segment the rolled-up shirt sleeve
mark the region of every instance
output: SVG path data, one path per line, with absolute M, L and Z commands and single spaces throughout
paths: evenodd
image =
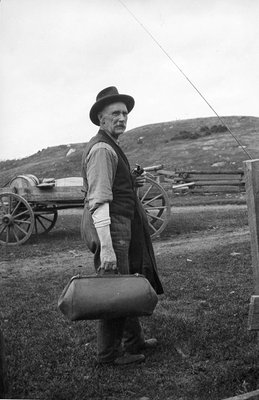
M 87 157 L 86 163 L 87 165 L 87 169 L 86 173 L 88 186 L 87 195 L 88 203 L 90 212 L 92 213 L 101 205 L 105 203 L 110 203 L 113 198 L 112 188 L 116 172 L 118 162 L 118 158 L 115 152 L 109 144 L 103 143 L 98 143 L 93 146 Z
M 109 203 L 107 202 L 101 205 L 96 209 L 95 210 L 92 215 L 95 228 L 99 228 L 103 227 L 107 225 L 110 225 L 111 221 L 109 209 Z

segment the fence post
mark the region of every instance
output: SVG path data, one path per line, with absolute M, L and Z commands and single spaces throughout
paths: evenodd
M 248 330 L 259 330 L 259 159 L 255 160 L 249 160 L 244 162 L 245 180 L 247 201 L 248 215 L 248 220 L 250 232 L 251 240 L 251 247 L 252 263 L 254 278 L 254 295 L 251 296 L 251 300 L 250 304 L 248 322 Z
M 5 352 L 4 339 L 1 329 L 0 331 L 0 399 L 5 398 L 5 396 L 7 392 L 7 386 L 6 371 Z

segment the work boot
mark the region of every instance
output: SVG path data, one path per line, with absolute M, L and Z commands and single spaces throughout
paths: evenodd
M 113 364 L 119 366 L 128 365 L 130 364 L 143 362 L 145 360 L 145 356 L 142 354 L 135 354 L 125 353 L 124 355 L 117 358 L 113 361 Z
M 146 350 L 152 350 L 156 348 L 158 344 L 158 342 L 156 338 L 152 338 L 148 339 L 145 339 L 143 343 L 138 345 L 138 346 L 126 348 L 128 349 L 126 351 L 131 354 L 133 354 L 135 355 L 140 353 L 141 351 Z
M 153 349 L 157 347 L 158 343 L 157 339 L 155 338 L 149 338 L 151 339 L 146 339 L 141 347 L 141 349 L 146 350 Z

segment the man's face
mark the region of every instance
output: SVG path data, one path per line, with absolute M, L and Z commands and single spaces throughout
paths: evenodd
M 100 114 L 100 126 L 109 133 L 116 138 L 123 133 L 126 129 L 128 112 L 127 108 L 125 104 L 121 102 L 117 102 L 109 105 L 104 108 Z

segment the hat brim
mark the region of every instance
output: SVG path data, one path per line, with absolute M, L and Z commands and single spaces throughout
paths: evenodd
M 103 98 L 95 103 L 92 107 L 89 114 L 91 120 L 95 125 L 100 126 L 100 122 L 98 117 L 98 113 L 102 111 L 104 107 L 110 104 L 117 102 L 121 102 L 125 104 L 129 113 L 133 108 L 135 104 L 134 98 L 128 95 L 120 94 L 116 95 L 108 96 Z

